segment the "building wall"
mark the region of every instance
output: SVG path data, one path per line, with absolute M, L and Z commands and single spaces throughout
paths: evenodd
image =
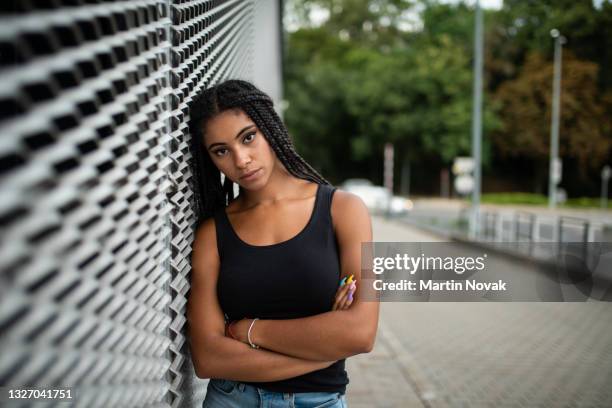
M 76 406 L 91 407 L 200 405 L 206 383 L 195 378 L 190 360 L 185 330 L 186 295 L 189 289 L 190 257 L 195 217 L 192 200 L 187 105 L 198 91 L 225 78 L 252 78 L 259 69 L 254 69 L 255 4 L 254 0 L 136 0 L 99 3 L 74 0 L 6 2 L 0 17 L 0 352 L 0 386 L 75 386 Z M 258 33 L 258 41 L 267 41 Z
M 279 110 L 283 94 L 282 87 L 282 54 L 281 50 L 282 44 L 281 35 L 282 31 L 281 22 L 281 1 L 277 0 L 259 0 L 255 12 L 255 19 L 253 27 L 253 82 L 261 89 L 268 93 L 274 101 L 276 109 Z

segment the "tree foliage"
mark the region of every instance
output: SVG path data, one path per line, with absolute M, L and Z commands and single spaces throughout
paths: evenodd
M 501 115 L 504 119 L 504 127 L 494 135 L 496 144 L 503 155 L 511 157 L 520 156 L 538 160 L 544 163 L 549 156 L 553 68 L 553 64 L 537 52 L 531 52 L 520 74 L 516 79 L 504 82 L 499 88 L 496 97 L 502 104 Z M 605 162 L 612 144 L 609 118 L 605 110 L 605 96 L 601 95 L 597 87 L 598 67 L 595 63 L 576 59 L 572 54 L 564 53 L 561 99 L 561 115 L 559 153 L 561 157 L 574 158 L 578 164 L 578 169 L 586 173 L 589 169 L 599 169 Z
M 389 141 L 396 146 L 396 177 L 404 162 L 409 162 L 416 177 L 437 185 L 437 170 L 449 167 L 455 157 L 471 154 L 472 99 L 473 9 L 465 4 L 441 4 L 432 0 L 292 0 L 287 5 L 294 18 L 300 21 L 300 28 L 287 35 L 285 70 L 286 120 L 300 152 L 334 182 L 353 176 L 363 176 L 382 182 L 382 148 Z M 597 168 L 611 157 L 610 101 L 610 47 L 612 20 L 612 7 L 608 1 L 598 10 L 587 0 L 505 0 L 502 10 L 485 12 L 485 91 L 483 109 L 483 158 L 486 176 L 514 161 L 534 164 L 502 177 L 515 177 L 517 185 L 524 185 L 532 168 L 547 167 L 552 83 L 552 42 L 550 28 L 557 28 L 567 37 L 562 94 L 561 155 L 567 160 L 564 169 L 582 176 L 566 187 L 571 191 L 592 191 L 597 183 L 588 184 Z M 310 19 L 314 10 L 327 18 L 316 23 Z

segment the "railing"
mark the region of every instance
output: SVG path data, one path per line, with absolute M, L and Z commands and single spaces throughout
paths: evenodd
M 603 222 L 589 219 L 563 215 L 540 215 L 524 211 L 516 211 L 512 213 L 504 213 L 496 211 L 484 211 L 478 214 L 478 226 L 476 239 L 480 241 L 509 242 L 559 242 L 563 243 L 570 242 L 593 242 L 610 241 L 612 237 L 612 226 L 608 226 Z M 464 210 L 459 213 L 459 224 L 469 223 L 469 210 Z
M 455 211 L 439 211 L 435 209 L 417 209 L 404 218 L 406 222 L 455 239 L 465 240 L 496 248 L 510 254 L 548 261 L 556 259 L 570 247 L 574 256 L 579 257 L 590 267 L 594 267 L 601 252 L 601 242 L 607 249 L 612 241 L 612 223 L 607 224 L 602 220 L 597 220 L 557 214 L 552 215 L 526 211 L 498 210 L 486 210 L 479 213 L 477 219 L 478 224 L 475 235 L 469 235 L 469 225 L 471 210 L 469 206 Z

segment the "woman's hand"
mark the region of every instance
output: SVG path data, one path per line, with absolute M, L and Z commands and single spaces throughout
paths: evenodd
M 347 310 L 351 305 L 353 301 L 353 296 L 355 292 L 356 288 L 356 281 L 352 281 L 352 274 L 346 282 L 346 278 L 341 281 L 341 284 L 336 293 L 335 300 L 332 311 L 339 310 Z

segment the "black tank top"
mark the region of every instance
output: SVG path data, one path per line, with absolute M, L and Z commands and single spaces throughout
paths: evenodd
M 291 239 L 277 244 L 261 246 L 253 246 L 241 240 L 232 227 L 223 207 L 214 215 L 220 264 L 217 292 L 220 305 L 228 320 L 237 320 L 242 318 L 279 319 L 300 318 L 331 311 L 340 276 L 340 267 L 337 244 L 331 218 L 331 201 L 335 188 L 328 185 L 318 185 L 313 212 L 305 228 Z M 324 369 L 285 380 L 270 382 L 247 382 L 247 384 L 271 391 L 287 393 L 306 392 L 339 392 L 344 394 L 349 381 L 345 368 L 345 358 Z

